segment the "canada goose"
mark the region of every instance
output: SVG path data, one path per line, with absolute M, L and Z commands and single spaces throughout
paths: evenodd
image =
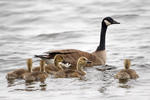
M 35 71 L 30 73 L 24 74 L 23 79 L 27 82 L 39 81 L 43 83 L 44 83 L 44 82 L 48 76 L 48 75 L 45 71 L 45 65 L 44 67 L 45 63 L 42 59 L 40 62 L 40 71 Z
M 77 77 L 81 78 L 82 76 L 86 75 L 86 73 L 83 69 L 86 65 L 87 63 L 91 63 L 91 61 L 90 61 L 85 57 L 80 57 L 77 62 L 76 66 L 76 70 L 69 69 L 65 69 L 61 68 L 61 70 L 57 72 L 56 71 L 55 77 L 58 78 L 66 78 L 73 77 Z M 61 62 L 59 66 L 61 67 Z
M 129 80 L 127 79 L 137 79 L 139 77 L 135 70 L 131 69 L 130 68 L 131 63 L 129 59 L 125 59 L 124 62 L 124 66 L 125 68 L 119 71 L 115 76 L 116 79 L 119 79 L 119 82 L 125 82 Z
M 9 80 L 18 79 L 22 79 L 23 78 L 23 74 L 27 73 L 32 71 L 32 59 L 27 59 L 27 64 L 28 70 L 24 69 L 20 68 L 22 69 L 17 69 L 11 72 L 8 72 L 6 78 Z
M 87 52 L 74 49 L 68 49 L 60 50 L 56 50 L 45 52 L 48 54 L 44 55 L 35 55 L 35 57 L 38 57 L 46 61 L 47 65 L 48 64 L 52 63 L 52 59 L 53 59 L 55 55 L 59 54 L 63 56 L 65 61 L 70 63 L 72 66 L 70 67 L 75 66 L 76 66 L 76 63 L 79 57 L 83 56 L 87 58 L 88 59 L 94 63 L 88 64 L 86 65 L 87 67 L 99 65 L 104 65 L 106 62 L 106 58 L 105 43 L 105 38 L 107 27 L 112 24 L 121 24 L 110 17 L 105 17 L 102 21 L 101 29 L 100 40 L 99 46 L 97 47 L 96 51 L 95 51 L 91 53 L 89 53 Z M 75 67 L 74 68 L 75 70 Z

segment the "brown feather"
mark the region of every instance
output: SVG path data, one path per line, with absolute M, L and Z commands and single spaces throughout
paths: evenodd
M 23 74 L 28 72 L 28 70 L 22 69 L 18 69 L 11 72 L 8 72 L 6 76 L 6 77 L 8 80 L 17 79 L 22 79 L 23 78 Z
M 30 58 L 28 59 L 27 60 L 27 70 L 22 68 L 21 69 L 17 69 L 11 72 L 7 73 L 6 77 L 8 80 L 17 79 L 22 79 L 24 74 L 27 73 L 31 72 L 32 70 L 32 59 Z

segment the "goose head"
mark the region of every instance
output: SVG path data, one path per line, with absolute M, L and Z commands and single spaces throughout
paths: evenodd
M 91 61 L 90 61 L 85 57 L 80 57 L 77 62 L 77 70 L 81 70 L 82 68 L 86 66 L 86 64 L 91 63 Z
M 102 22 L 103 25 L 108 26 L 114 24 L 121 24 L 113 19 L 114 18 L 109 17 L 105 17 Z

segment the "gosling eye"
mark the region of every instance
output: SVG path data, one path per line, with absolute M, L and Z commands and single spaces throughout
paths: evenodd
M 86 59 L 82 59 L 85 61 L 86 61 Z
M 83 58 L 84 61 L 88 60 L 84 58 Z

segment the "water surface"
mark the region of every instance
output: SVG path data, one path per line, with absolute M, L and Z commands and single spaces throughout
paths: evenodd
M 0 100 L 24 100 L 31 99 L 42 100 L 40 99 L 49 100 L 49 99 L 56 100 L 64 99 L 77 100 L 92 100 L 90 99 L 99 100 L 99 99 L 106 100 L 124 100 L 128 99 L 145 100 L 150 100 L 150 79 L 149 75 L 150 71 L 150 38 L 150 20 L 149 22 L 150 15 L 150 0 L 107 0 L 103 1 L 93 0 L 87 0 L 83 1 L 79 0 L 35 0 L 0 0 L 0 70 Z M 39 86 L 40 83 L 34 83 L 29 85 L 25 84 L 23 80 L 16 80 L 12 83 L 8 83 L 5 77 L 6 73 L 15 69 L 20 68 L 26 68 L 26 58 L 34 58 L 34 64 L 37 65 L 39 60 L 32 57 L 36 54 L 41 54 L 46 51 L 50 50 L 59 49 L 63 49 L 72 48 L 86 51 L 91 52 L 95 50 L 99 42 L 99 36 L 102 18 L 107 16 L 111 16 L 122 24 L 118 25 L 113 25 L 108 28 L 106 41 L 107 57 L 107 64 L 116 68 L 116 69 L 106 71 L 102 72 L 101 71 L 97 71 L 95 67 L 97 67 L 101 68 L 103 66 L 96 66 L 92 68 L 86 69 L 87 73 L 85 80 L 80 80 L 76 78 L 68 79 L 62 79 L 48 78 L 46 82 L 48 86 L 44 87 Z M 126 57 L 132 60 L 132 68 L 136 70 L 140 77 L 138 80 L 129 81 L 127 84 L 119 84 L 118 81 L 113 78 L 114 74 L 123 67 L 123 61 Z

